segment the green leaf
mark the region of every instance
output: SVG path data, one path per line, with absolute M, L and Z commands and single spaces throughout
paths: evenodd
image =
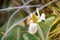
M 48 40 L 49 32 L 50 32 L 51 26 L 52 23 L 55 18 L 56 17 L 51 17 L 47 19 L 46 18 L 45 22 L 42 22 L 38 23 L 40 27 L 39 26 L 38 31 L 42 40 Z
M 4 26 L 0 28 L 0 39 L 1 39 L 5 32 L 6 28 L 6 24 L 4 25 L 2 25 Z
M 53 22 L 51 26 L 52 27 L 50 31 L 54 30 L 60 22 L 60 16 L 57 16 L 55 20 Z
M 30 34 L 26 34 L 26 35 L 29 39 L 30 40 L 38 40 L 36 36 L 35 38 L 35 36 Z
M 44 40 L 44 35 L 42 30 L 38 25 L 38 32 L 40 36 L 41 39 Z

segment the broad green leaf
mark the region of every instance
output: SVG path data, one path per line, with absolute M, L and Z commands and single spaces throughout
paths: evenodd
M 45 22 L 41 22 L 39 23 L 40 29 L 38 30 L 40 35 L 41 39 L 43 38 L 43 40 L 48 40 L 49 33 L 51 28 L 51 24 L 55 18 L 56 17 L 51 17 L 47 19 L 46 18 Z
M 8 34 L 6 40 L 19 40 L 20 38 L 20 28 L 21 27 L 17 26 L 11 30 Z
M 28 36 L 25 34 L 23 36 L 24 40 L 29 40 Z
M 42 30 L 38 25 L 38 32 L 40 36 L 41 40 L 44 40 L 44 35 Z
M 30 34 L 26 34 L 26 35 L 29 39 L 30 40 L 38 40 L 36 36 L 35 38 L 35 36 Z
M 29 28 L 27 27 L 17 26 L 13 28 L 7 35 L 6 40 L 25 40 L 26 38 L 26 37 L 30 40 L 38 40 L 36 36 L 34 35 L 29 34 L 27 30 Z M 6 25 L 4 25 L 0 30 L 0 40 L 4 34 L 4 33 L 6 30 Z

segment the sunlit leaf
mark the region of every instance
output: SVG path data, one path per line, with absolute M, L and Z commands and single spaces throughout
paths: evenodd
M 51 17 L 49 18 L 44 22 L 39 23 L 40 29 L 39 28 L 40 34 L 39 32 L 40 36 L 41 37 L 45 38 L 42 40 L 48 40 L 49 33 L 51 28 L 51 24 L 55 18 L 56 17 Z M 42 34 L 42 35 L 41 36 L 41 34 Z

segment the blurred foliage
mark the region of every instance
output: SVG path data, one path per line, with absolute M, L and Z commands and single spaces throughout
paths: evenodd
M 15 27 L 8 33 L 6 38 L 4 39 L 7 40 L 60 40 L 60 0 L 59 0 L 55 2 L 50 5 L 49 5 L 43 9 L 39 11 L 41 13 L 39 14 L 44 13 L 46 14 L 46 19 L 47 17 L 46 21 L 39 23 L 37 23 L 41 26 L 39 27 L 38 28 L 38 32 L 34 35 L 33 35 L 29 33 L 28 32 L 28 26 L 27 24 L 26 26 L 27 22 L 26 23 L 27 19 L 23 22 L 19 24 Z M 6 30 L 7 22 L 9 18 L 16 10 L 10 10 L 6 11 L 0 11 L 0 40 L 4 34 Z M 18 6 L 22 6 L 24 4 L 20 1 L 22 0 L 0 0 L 1 5 L 0 8 L 1 9 L 5 8 Z M 27 16 L 28 14 L 23 7 L 19 12 L 15 15 L 10 23 L 10 25 L 12 25 L 20 19 L 21 19 Z M 43 5 L 51 1 L 52 0 L 34 0 L 27 5 Z M 33 8 L 29 8 L 30 12 L 31 12 L 35 11 L 37 7 L 31 7 Z M 26 2 L 29 0 L 24 0 Z M 29 21 L 28 20 L 28 22 L 29 22 Z M 21 24 L 21 25 L 20 26 L 20 24 Z

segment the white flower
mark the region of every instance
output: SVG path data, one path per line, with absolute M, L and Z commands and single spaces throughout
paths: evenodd
M 42 22 L 40 21 L 45 20 L 45 14 L 43 12 L 40 17 L 38 9 L 37 7 L 37 12 L 38 16 L 34 15 L 36 14 L 31 14 L 31 16 L 32 20 L 30 22 L 28 32 L 31 34 L 35 34 L 37 31 L 37 26 L 38 26 L 37 22 Z

